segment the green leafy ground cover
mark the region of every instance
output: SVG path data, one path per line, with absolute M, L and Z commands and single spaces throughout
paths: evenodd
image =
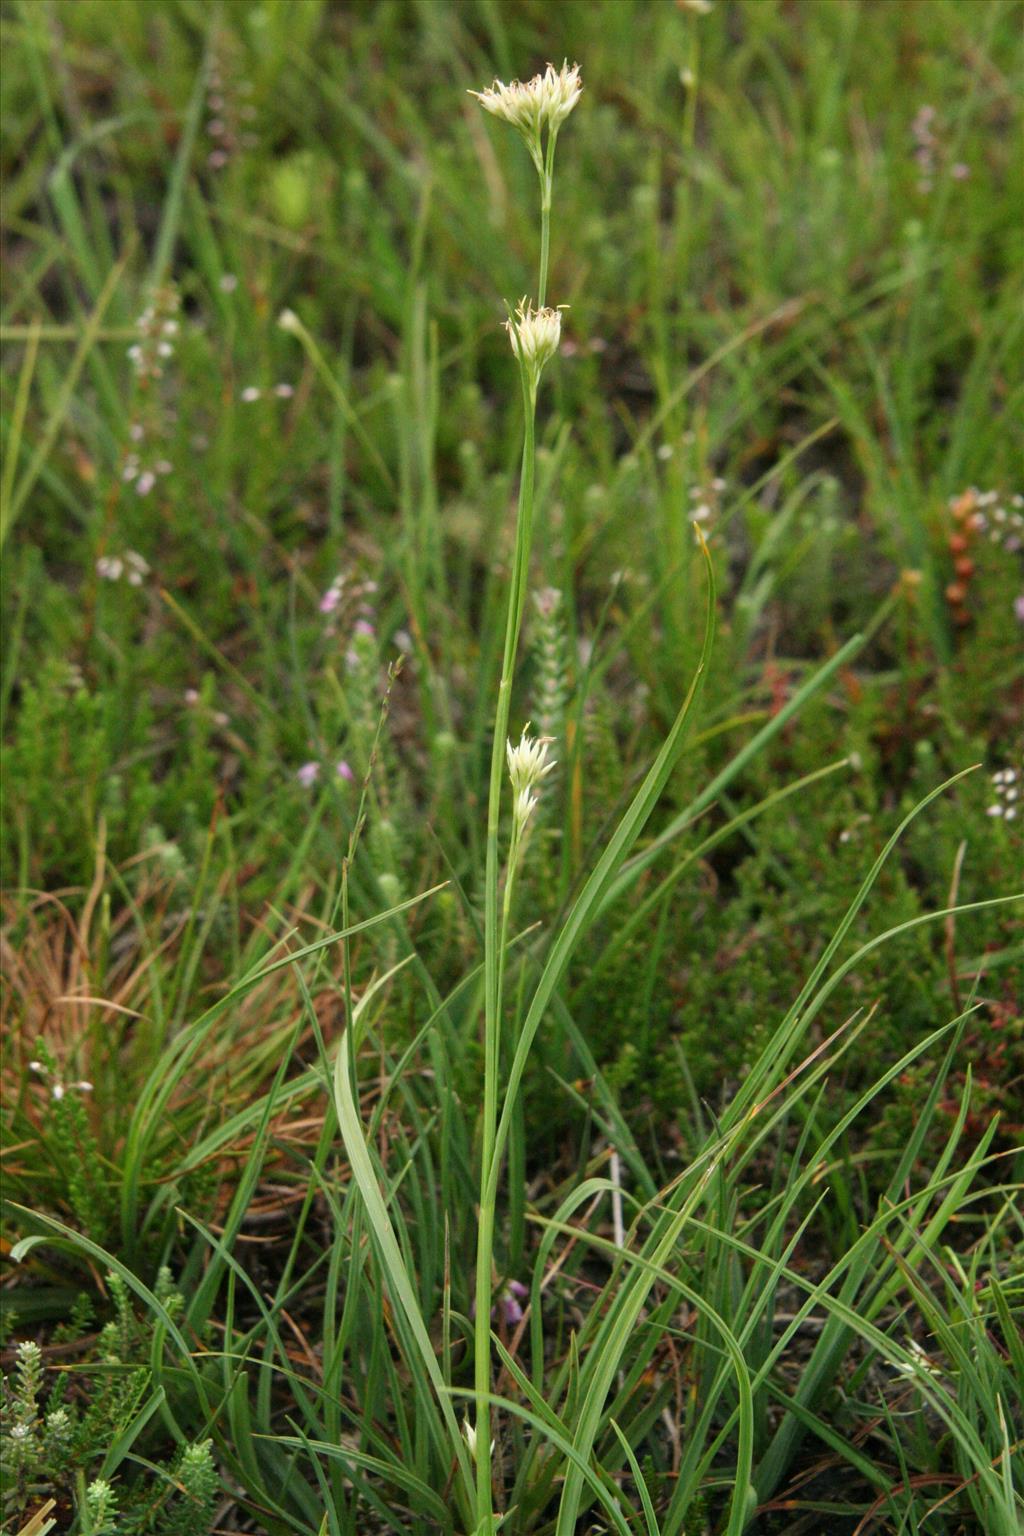
M 692 523 L 708 541 L 716 635 L 682 753 L 550 996 L 511 1116 L 494 1243 L 492 1500 L 505 1532 L 1018 1532 L 1024 1508 L 1020 1226 L 1015 1210 L 1024 1106 L 1019 903 L 1024 506 L 1021 493 L 1020 5 L 994 0 L 720 0 L 712 9 L 654 1 L 196 5 L 184 0 L 4 6 L 3 860 L 5 1305 L 4 1530 L 106 1532 L 487 1532 L 473 1505 L 474 1298 L 481 1125 L 488 770 L 514 541 L 524 406 L 502 321 L 538 270 L 537 181 L 522 144 L 466 91 L 578 58 L 586 90 L 558 141 L 549 297 L 570 307 L 539 397 L 534 555 L 510 721 L 552 736 L 554 757 L 519 875 L 506 980 L 503 1073 L 569 915 L 670 730 L 700 662 L 709 584 Z

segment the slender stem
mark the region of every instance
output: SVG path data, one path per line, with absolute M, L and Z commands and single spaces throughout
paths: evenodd
M 543 307 L 545 303 L 548 264 L 549 256 L 551 189 L 551 177 L 545 173 L 541 179 L 542 198 L 541 205 L 541 242 L 540 275 L 538 294 L 538 307 Z
M 525 601 L 534 505 L 536 386 L 528 384 L 523 364 L 524 438 L 512 578 L 508 606 L 503 661 L 496 708 L 490 770 L 486 851 L 485 898 L 485 956 L 484 1101 L 481 1152 L 481 1199 L 479 1215 L 475 1290 L 474 1373 L 476 1408 L 477 1519 L 479 1536 L 486 1536 L 492 1528 L 492 1503 L 490 1407 L 486 1397 L 490 1390 L 490 1326 L 496 1181 L 491 1177 L 496 1132 L 500 1051 L 502 948 L 498 908 L 500 812 L 504 762 L 515 660 Z
M 536 161 L 541 187 L 541 246 L 537 306 L 541 307 L 545 306 L 549 261 L 550 229 L 550 216 L 552 196 L 554 155 L 556 138 L 555 133 L 549 133 L 546 156 L 544 162 Z

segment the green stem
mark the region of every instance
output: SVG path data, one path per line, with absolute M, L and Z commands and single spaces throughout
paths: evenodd
M 550 228 L 550 219 L 553 179 L 553 167 L 556 135 L 549 133 L 546 156 L 543 165 L 538 160 L 537 165 L 541 188 L 541 240 L 540 263 L 537 305 L 540 309 L 545 305 L 549 262 Z
M 540 277 L 537 303 L 539 308 L 545 306 L 547 275 L 549 256 L 551 189 L 551 177 L 545 174 L 542 178 L 542 191 L 541 214 L 542 220 L 541 239 Z
M 502 943 L 498 907 L 500 810 L 504 763 L 515 661 L 525 602 L 534 506 L 536 383 L 530 384 L 521 365 L 525 408 L 524 439 L 512 579 L 508 605 L 504 651 L 495 717 L 490 770 L 487 828 L 485 889 L 485 958 L 484 1101 L 481 1152 L 481 1201 L 479 1213 L 475 1295 L 476 1311 L 474 1336 L 476 1412 L 477 1518 L 479 1536 L 487 1536 L 493 1526 L 490 1435 L 490 1324 L 496 1184 L 492 1171 L 497 1124 L 502 967 Z

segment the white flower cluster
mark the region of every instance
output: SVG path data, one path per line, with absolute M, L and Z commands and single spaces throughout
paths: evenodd
M 1024 497 L 1018 492 L 1007 498 L 995 490 L 980 491 L 972 486 L 960 496 L 951 499 L 950 507 L 956 520 L 965 523 L 973 533 L 987 535 L 989 542 L 999 545 L 1009 553 L 1019 553 L 1024 542 Z
M 987 814 L 991 817 L 1011 821 L 1016 818 L 1019 798 L 1018 775 L 1015 769 L 1007 768 L 994 773 L 991 780 L 996 799 L 987 809 Z
M 535 792 L 542 781 L 555 767 L 555 760 L 549 760 L 548 751 L 552 739 L 548 737 L 533 738 L 528 736 L 528 725 L 523 731 L 519 744 L 515 748 L 509 740 L 506 745 L 507 762 L 513 794 L 513 814 L 516 831 L 521 832 L 525 827 L 538 803 L 539 797 Z
M 911 1361 L 896 1363 L 894 1369 L 902 1375 L 909 1377 L 920 1374 L 936 1378 L 941 1375 L 941 1371 L 932 1362 L 928 1355 L 915 1340 L 910 1340 L 909 1345 L 909 1352 L 912 1357 Z
M 116 582 L 124 578 L 132 587 L 141 587 L 150 570 L 149 565 L 139 553 L 133 550 L 128 550 L 121 556 L 102 556 L 97 559 L 95 568 L 98 576 L 107 581 Z
M 157 478 L 171 474 L 173 466 L 170 461 L 165 458 L 158 459 L 149 467 L 144 466 L 139 454 L 133 451 L 127 454 L 121 474 L 122 482 L 133 483 L 136 493 L 141 497 L 148 495 L 157 483 Z
M 508 84 L 496 79 L 491 87 L 481 92 L 470 92 L 488 112 L 512 124 L 529 140 L 536 144 L 545 128 L 555 134 L 575 106 L 582 91 L 578 64 L 570 67 L 565 60 L 558 71 L 549 63 L 544 73 L 536 75 L 525 83 L 516 80 Z
M 513 350 L 523 363 L 535 385 L 544 366 L 558 351 L 561 333 L 561 311 L 557 308 L 543 307 L 535 310 L 525 298 L 519 303 L 514 317 L 506 322 Z
M 55 1077 L 44 1062 L 37 1060 L 33 1060 L 28 1063 L 30 1071 L 46 1079 L 51 1079 L 50 1086 L 51 1097 L 58 1102 L 64 1098 L 69 1088 L 83 1093 L 91 1093 L 93 1086 L 91 1082 L 84 1080 L 66 1083 Z
M 169 287 L 159 291 L 137 320 L 139 340 L 128 348 L 127 354 L 139 379 L 144 381 L 161 378 L 163 372 L 163 364 L 173 356 L 175 339 L 180 329 L 178 317 L 179 299 L 175 290 Z
M 727 481 L 722 477 L 714 477 L 707 486 L 697 485 L 691 487 L 689 493 L 690 499 L 694 504 L 689 516 L 694 522 L 705 523 L 712 519 L 719 511 L 719 501 L 727 486 Z

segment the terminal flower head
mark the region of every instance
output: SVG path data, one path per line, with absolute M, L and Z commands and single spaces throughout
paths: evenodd
M 578 64 L 570 67 L 565 60 L 558 71 L 549 63 L 544 73 L 536 75 L 525 83 L 516 80 L 508 84 L 496 79 L 491 87 L 481 92 L 471 92 L 488 112 L 512 124 L 530 141 L 537 142 L 545 127 L 555 134 L 577 102 L 582 90 Z
M 561 309 L 545 307 L 536 310 L 525 298 L 519 304 L 514 316 L 506 324 L 513 350 L 527 369 L 535 383 L 545 365 L 558 350 L 561 333 Z

